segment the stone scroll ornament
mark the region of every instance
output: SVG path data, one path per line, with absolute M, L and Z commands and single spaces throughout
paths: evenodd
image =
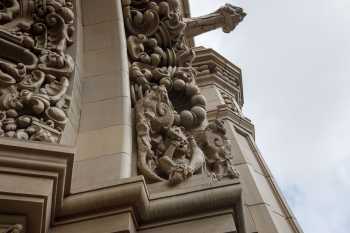
M 174 185 L 184 181 L 193 175 L 206 172 L 218 178 L 227 177 L 237 177 L 232 167 L 232 157 L 227 149 L 225 138 L 225 132 L 220 125 L 207 124 L 206 100 L 195 81 L 197 72 L 192 66 L 192 62 L 195 56 L 194 51 L 187 46 L 186 35 L 190 35 L 190 30 L 198 34 L 201 27 L 204 31 L 227 26 L 225 30 L 232 30 L 243 19 L 242 10 L 228 5 L 207 17 L 202 17 L 197 20 L 183 18 L 178 0 L 155 1 L 147 0 L 123 0 L 123 10 L 127 41 L 131 87 L 131 97 L 135 110 L 138 160 L 138 170 L 149 183 L 168 181 Z M 217 140 L 223 143 L 217 144 Z
M 23 226 L 19 224 L 15 224 L 15 225 L 9 227 L 5 230 L 1 231 L 0 229 L 0 233 L 23 233 Z
M 57 143 L 67 121 L 67 110 L 71 101 L 66 94 L 69 87 L 69 80 L 74 70 L 74 63 L 72 58 L 66 53 L 66 49 L 73 43 L 74 21 L 73 4 L 71 0 L 0 0 L 0 135 L 2 136 L 24 140 L 40 141 Z

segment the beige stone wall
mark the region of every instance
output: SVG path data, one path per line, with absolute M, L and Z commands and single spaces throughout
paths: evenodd
M 275 183 L 272 179 L 271 175 L 266 170 L 267 166 L 263 163 L 262 158 L 257 149 L 253 138 L 248 134 L 242 130 L 237 129 L 237 127 L 232 124 L 228 123 L 232 131 L 231 139 L 234 152 L 236 156 L 235 165 L 239 171 L 245 187 L 244 192 L 245 204 L 259 232 L 295 232 L 289 221 L 291 217 L 288 212 L 279 200 L 280 194 L 275 191 L 273 186 Z
M 81 19 L 79 25 L 80 38 L 82 46 L 78 49 L 81 57 L 78 66 L 82 87 L 82 102 L 80 126 L 77 141 L 77 152 L 75 159 L 72 187 L 72 191 L 86 190 L 90 187 L 103 186 L 119 179 L 129 177 L 131 173 L 131 107 L 130 100 L 127 58 L 124 31 L 120 1 L 102 0 L 82 0 L 80 9 Z

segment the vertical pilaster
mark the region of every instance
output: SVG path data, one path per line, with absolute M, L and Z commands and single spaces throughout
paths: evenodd
M 79 191 L 113 184 L 121 178 L 125 178 L 131 176 L 131 148 L 132 144 L 131 125 L 131 110 L 127 56 L 121 1 L 117 0 L 83 0 L 82 5 L 82 30 L 84 39 L 83 54 L 83 63 L 81 72 L 82 80 L 82 108 L 80 126 L 77 144 L 77 154 L 75 158 L 75 163 L 73 179 L 73 191 Z

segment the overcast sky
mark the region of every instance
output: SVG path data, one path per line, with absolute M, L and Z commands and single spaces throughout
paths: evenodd
M 257 143 L 300 223 L 305 233 L 350 233 L 350 223 L 350 20 L 350 0 L 190 0 L 192 15 L 197 16 L 211 12 L 226 2 L 244 8 L 248 15 L 235 31 L 230 34 L 211 32 L 197 38 L 196 44 L 211 47 L 242 68 L 245 99 L 244 113 L 255 123 Z

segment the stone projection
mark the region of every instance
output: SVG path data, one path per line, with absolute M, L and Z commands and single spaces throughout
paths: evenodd
M 71 0 L 38 0 L 32 1 L 9 0 L 0 2 L 0 88 L 0 135 L 2 136 L 24 140 L 41 141 L 57 143 L 64 128 L 67 120 L 66 112 L 69 107 L 70 100 L 66 94 L 69 87 L 71 77 L 74 70 L 74 63 L 72 57 L 66 53 L 67 47 L 73 44 L 74 22 L 73 4 Z
M 187 38 L 221 27 L 226 32 L 232 31 L 245 15 L 242 9 L 228 4 L 211 14 L 196 18 L 183 18 L 178 0 L 159 1 L 139 0 L 123 0 L 123 9 L 127 40 L 131 86 L 131 98 L 135 108 L 138 162 L 139 171 L 149 183 L 168 180 L 170 184 L 178 184 L 195 174 L 206 173 L 215 180 L 225 177 L 237 178 L 238 174 L 232 166 L 232 158 L 222 122 L 218 121 L 211 123 L 207 122 L 206 100 L 196 83 L 197 70 L 191 65 L 195 55 L 194 50 L 188 46 Z

